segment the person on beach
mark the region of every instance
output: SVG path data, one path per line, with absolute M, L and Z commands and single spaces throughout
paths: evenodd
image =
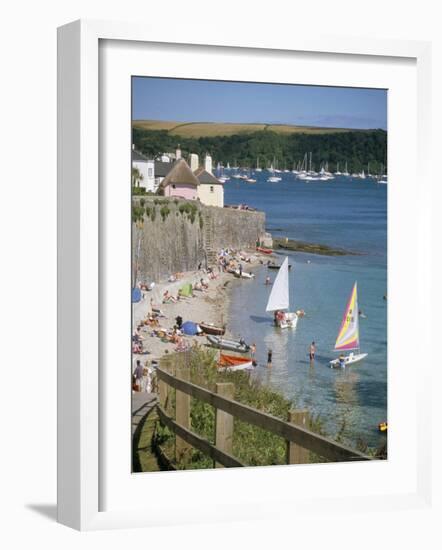
M 313 363 L 315 358 L 316 348 L 315 343 L 313 340 L 310 346 L 309 351 L 310 362 Z
M 253 343 L 250 346 L 250 350 L 251 358 L 254 359 L 256 352 L 256 345 L 257 344 Z
M 142 382 L 144 371 L 144 369 L 142 365 L 140 360 L 137 360 L 136 363 L 135 372 L 134 370 L 135 386 L 136 390 L 134 391 L 141 391 L 142 386 Z
M 181 316 L 179 315 L 178 315 L 175 320 L 176 320 L 176 325 L 178 329 L 181 329 L 182 323 L 183 325 L 183 320 Z
M 270 277 L 268 275 L 265 280 L 265 285 L 270 285 L 271 283 Z
M 208 283 L 205 282 L 203 278 L 201 278 L 200 281 L 201 286 L 203 290 L 207 290 L 209 287 Z
M 166 290 L 163 295 L 163 303 L 167 303 L 169 302 L 176 303 L 177 301 L 177 299 L 172 296 L 169 292 L 170 291 Z
M 270 349 L 268 350 L 267 363 L 267 368 L 271 368 L 272 366 L 272 350 Z

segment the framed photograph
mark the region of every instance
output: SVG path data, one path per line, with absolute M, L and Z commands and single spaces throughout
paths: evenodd
M 334 38 L 285 38 L 274 35 L 266 45 L 249 37 L 235 43 L 201 40 L 190 44 L 183 30 L 165 36 L 135 25 L 82 21 L 59 28 L 58 91 L 59 129 L 59 362 L 58 499 L 59 521 L 78 530 L 262 518 L 339 506 L 339 510 L 425 506 L 430 497 L 428 402 L 422 397 L 431 372 L 405 343 L 418 340 L 421 349 L 429 349 L 430 332 L 415 319 L 431 317 L 431 236 L 428 213 L 431 202 L 431 183 L 426 177 L 430 106 L 427 96 L 430 45 L 424 43 Z

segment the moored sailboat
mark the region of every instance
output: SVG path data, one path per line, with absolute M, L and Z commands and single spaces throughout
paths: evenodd
M 355 282 L 344 313 L 340 328 L 335 345 L 334 350 L 340 353 L 340 357 L 329 362 L 331 367 L 343 367 L 360 361 L 368 355 L 367 353 L 353 353 L 360 350 L 359 333 L 359 315 L 357 291 L 357 282 Z M 347 351 L 351 352 L 347 355 L 344 355 Z

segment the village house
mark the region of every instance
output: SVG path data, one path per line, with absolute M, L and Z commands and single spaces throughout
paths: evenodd
M 161 182 L 158 191 L 166 197 L 174 197 L 183 198 L 189 200 L 198 200 L 198 192 L 199 182 L 197 178 L 193 173 L 185 160 L 181 158 L 174 163 L 171 169 Z
M 223 183 L 218 180 L 212 173 L 212 161 L 211 157 L 207 155 L 205 159 L 205 167 L 199 167 L 194 173 L 199 182 L 198 191 L 198 198 L 204 205 L 215 206 L 222 208 L 224 207 L 224 190 Z
M 189 165 L 182 157 L 179 146 L 174 154 L 162 154 L 159 160 L 149 159 L 132 147 L 132 167 L 137 169 L 136 178 L 133 173 L 133 185 L 137 187 L 144 187 L 146 191 L 154 193 L 158 192 L 168 197 L 175 197 L 190 200 L 199 200 L 202 204 L 224 208 L 224 191 L 223 184 L 212 174 L 212 159 L 209 154 L 205 156 L 204 167 L 199 167 L 199 158 L 197 154 L 189 154 Z
M 138 151 L 133 146 L 132 151 L 132 167 L 138 170 L 139 176 L 134 178 L 135 180 L 133 183 L 135 187 L 144 187 L 149 192 L 156 193 L 160 184 L 172 168 L 177 159 L 181 159 L 181 150 L 178 148 L 174 154 L 170 153 L 165 153 L 161 155 L 159 159 L 149 159 Z

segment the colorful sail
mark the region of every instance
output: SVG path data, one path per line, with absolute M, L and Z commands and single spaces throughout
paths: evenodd
M 286 257 L 279 270 L 271 291 L 266 309 L 267 312 L 271 311 L 284 310 L 289 308 L 289 285 L 288 262 L 288 257 Z
M 335 351 L 344 351 L 358 349 L 359 347 L 359 318 L 358 311 L 357 288 L 357 283 L 355 282 L 354 286 L 345 310 L 341 325 L 336 342 L 335 347 Z

